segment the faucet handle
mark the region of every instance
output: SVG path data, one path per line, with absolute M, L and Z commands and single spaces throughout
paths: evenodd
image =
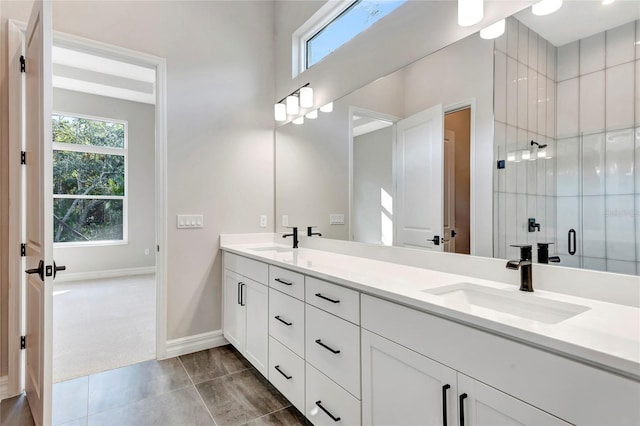
M 520 256 L 521 260 L 532 260 L 532 245 L 528 244 L 516 244 L 514 245 L 510 245 L 511 247 L 520 248 Z

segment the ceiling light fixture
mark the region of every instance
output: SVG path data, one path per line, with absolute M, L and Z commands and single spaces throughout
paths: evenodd
M 298 88 L 275 104 L 274 105 L 274 117 L 276 121 L 286 121 L 286 115 L 298 115 L 300 112 L 300 107 L 305 108 L 309 108 L 313 107 L 313 90 L 310 86 L 310 82 Z
M 286 108 L 287 114 L 292 115 L 297 115 L 299 112 L 299 101 L 298 97 L 293 95 L 290 95 L 286 97 Z
M 286 105 L 282 103 L 276 103 L 274 106 L 274 112 L 275 120 L 278 121 L 285 121 L 287 117 L 286 109 Z
M 320 107 L 320 111 L 323 112 L 327 112 L 325 113 L 332 112 L 333 110 L 333 102 L 330 102 L 324 105 L 325 106 Z
M 505 19 L 503 19 L 485 28 L 480 31 L 480 38 L 490 40 L 500 37 L 505 31 Z
M 558 10 L 562 6 L 563 0 L 542 0 L 539 2 L 534 4 L 531 9 L 533 14 L 539 16 L 543 16 L 548 15 Z
M 480 22 L 483 18 L 484 13 L 483 9 L 484 5 L 484 0 L 458 0 L 458 25 L 464 27 L 472 26 Z

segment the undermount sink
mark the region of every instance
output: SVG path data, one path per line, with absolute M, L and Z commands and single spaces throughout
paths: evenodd
M 556 324 L 591 309 L 585 306 L 535 297 L 530 294 L 497 289 L 477 284 L 463 282 L 421 291 L 441 297 L 447 306 L 459 309 L 467 309 L 471 306 L 476 306 L 532 320 L 550 324 Z
M 278 253 L 287 253 L 292 251 L 292 249 L 290 248 L 279 246 L 263 246 L 265 247 L 260 247 L 250 248 L 248 249 L 254 251 L 265 252 L 272 251 Z

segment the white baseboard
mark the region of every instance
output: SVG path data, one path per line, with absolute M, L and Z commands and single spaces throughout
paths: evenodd
M 9 397 L 9 391 L 8 387 L 9 383 L 9 377 L 7 376 L 2 376 L 4 377 L 0 377 L 0 400 L 4 399 L 8 397 Z
M 166 350 L 166 358 L 170 358 L 216 347 L 228 344 L 228 342 L 223 336 L 222 330 L 215 330 L 217 331 L 208 332 L 171 340 L 167 341 Z
M 156 272 L 155 266 L 149 267 L 142 267 L 97 271 L 79 272 L 75 273 L 71 272 L 67 273 L 67 272 L 60 273 L 56 278 L 56 282 L 69 282 L 87 280 L 110 278 L 128 276 L 151 274 Z

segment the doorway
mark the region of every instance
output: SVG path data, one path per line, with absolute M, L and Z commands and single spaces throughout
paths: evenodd
M 453 253 L 470 254 L 470 199 L 471 107 L 465 107 L 445 113 L 444 122 L 445 133 L 444 138 L 444 180 L 443 205 L 444 251 Z

